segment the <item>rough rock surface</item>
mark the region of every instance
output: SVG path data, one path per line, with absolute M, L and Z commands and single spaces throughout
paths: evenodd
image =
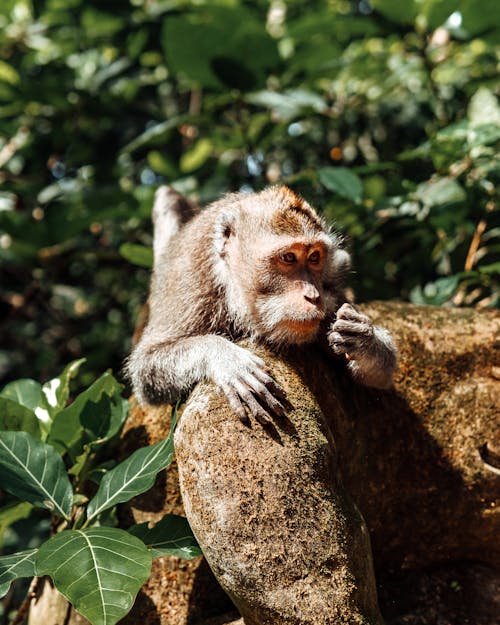
M 265 352 L 259 351 L 272 365 L 273 374 L 286 391 L 293 408 L 286 417 L 268 428 L 253 422 L 249 427 L 233 417 L 229 419 L 224 397 L 208 385 L 200 385 L 188 401 L 175 435 L 176 452 L 185 509 L 192 528 L 216 577 L 234 601 L 248 625 L 286 625 L 380 624 L 368 535 L 362 518 L 340 482 L 334 442 L 319 406 L 293 367 L 293 357 L 282 362 Z
M 293 387 L 303 413 L 306 400 L 325 427 L 317 435 L 329 444 L 324 456 L 336 456 L 338 473 L 331 469 L 363 514 L 371 536 L 381 609 L 388 625 L 497 625 L 500 611 L 499 536 L 500 452 L 499 386 L 500 374 L 499 337 L 500 317 L 497 312 L 420 307 L 393 303 L 376 304 L 363 307 L 377 322 L 389 328 L 395 335 L 402 357 L 394 391 L 382 392 L 360 388 L 347 378 L 341 364 L 329 361 L 313 349 L 291 355 L 292 359 L 275 359 L 276 375 Z M 202 559 L 187 562 L 173 558 L 156 559 L 153 572 L 125 623 L 134 625 L 243 625 Z M 122 525 L 158 518 L 165 512 L 182 512 L 175 466 L 170 467 L 150 492 L 122 511 Z M 164 437 L 169 428 L 169 409 L 141 409 L 133 402 L 123 452 Z M 220 408 L 221 433 L 240 426 L 215 389 L 207 389 L 202 401 Z M 242 535 L 248 535 L 249 527 L 266 508 L 261 498 L 249 498 L 248 507 L 240 517 Z M 281 449 L 285 445 L 301 445 L 285 423 L 274 424 L 282 445 L 270 431 L 266 444 Z M 206 452 L 215 466 L 227 460 L 219 436 L 215 445 L 208 445 Z M 193 431 L 193 449 L 200 453 L 203 432 L 214 422 L 204 414 L 199 431 Z M 254 422 L 246 433 L 250 440 L 258 440 L 266 433 Z M 46 609 L 29 623 L 56 624 Z M 257 475 L 255 458 L 249 458 L 246 476 Z M 244 482 L 244 492 L 259 492 L 263 485 Z M 316 514 L 309 520 L 313 532 L 317 532 Z M 309 489 L 308 473 L 301 479 L 305 489 Z M 286 554 L 286 544 L 276 554 Z M 234 554 L 226 550 L 229 563 Z M 70 618 L 68 625 L 82 622 Z M 305 492 L 306 500 L 316 495 Z M 310 449 L 319 449 L 317 440 Z
M 186 513 L 216 576 L 235 601 L 247 623 L 352 623 L 377 620 L 370 580 L 369 555 L 359 533 L 360 526 L 345 490 L 353 497 L 365 517 L 372 537 L 377 568 L 381 571 L 413 570 L 459 560 L 497 564 L 499 555 L 499 470 L 495 467 L 494 446 L 499 439 L 497 364 L 494 360 L 499 326 L 499 314 L 387 304 L 367 309 L 374 319 L 394 331 L 402 355 L 395 391 L 365 389 L 349 379 L 341 362 L 330 362 L 315 349 L 294 349 L 279 357 L 260 350 L 294 406 L 289 419 L 266 429 L 253 422 L 249 428 L 232 417 L 219 391 L 206 385 L 198 387 L 188 403 L 175 437 Z

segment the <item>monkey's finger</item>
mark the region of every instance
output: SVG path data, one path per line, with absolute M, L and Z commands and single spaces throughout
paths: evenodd
M 287 397 L 286 393 L 282 387 L 275 381 L 273 377 L 264 371 L 260 371 L 254 372 L 255 377 L 259 379 L 265 386 L 271 390 L 274 396 L 283 401 L 287 401 Z
M 246 384 L 238 380 L 234 384 L 236 391 L 244 404 L 245 404 L 250 412 L 261 424 L 265 425 L 271 423 L 271 419 L 263 407 L 259 404 Z
M 258 401 L 264 405 L 264 407 L 268 408 L 273 415 L 280 417 L 286 416 L 286 408 L 282 404 L 268 389 L 265 385 L 256 380 L 249 384 L 249 385 Z
M 344 346 L 349 345 L 359 345 L 363 342 L 361 335 L 353 334 L 346 334 L 334 331 L 329 334 L 330 343 L 332 343 L 336 345 L 340 345 Z
M 249 422 L 248 416 L 236 390 L 229 385 L 225 385 L 221 387 L 227 399 L 230 406 L 233 411 L 239 418 L 244 424 Z
M 348 350 L 344 339 L 342 335 L 336 332 L 331 332 L 328 338 L 331 346 L 335 353 L 340 354 L 346 353 Z
M 343 320 L 337 320 L 333 325 L 332 330 L 337 333 L 341 333 L 343 335 L 352 335 L 371 336 L 373 333 L 373 328 L 371 324 L 359 323 L 351 321 Z
M 264 369 L 266 368 L 266 364 L 264 360 L 260 357 L 253 353 L 249 351 L 247 351 L 247 352 L 250 357 L 250 358 L 256 366 L 256 367 L 260 369 Z
M 337 319 L 340 319 L 356 321 L 363 323 L 371 323 L 369 317 L 363 314 L 358 311 L 350 304 L 344 303 L 338 310 L 336 314 Z

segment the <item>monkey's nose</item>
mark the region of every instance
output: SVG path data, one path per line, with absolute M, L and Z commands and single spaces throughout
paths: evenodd
M 320 294 L 317 288 L 312 283 L 308 282 L 303 282 L 302 287 L 303 296 L 306 301 L 316 306 L 319 304 L 320 298 Z
M 304 297 L 307 302 L 312 303 L 310 304 L 318 305 L 320 300 L 320 294 L 316 288 L 311 285 L 307 285 L 309 286 L 304 291 Z
M 307 295 L 304 296 L 306 301 L 312 304 L 318 305 L 320 299 L 319 294 L 317 296 L 313 296 Z

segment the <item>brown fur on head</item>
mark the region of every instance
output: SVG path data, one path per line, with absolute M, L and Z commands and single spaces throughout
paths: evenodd
M 330 233 L 322 220 L 308 203 L 286 186 L 269 188 L 258 194 L 231 196 L 231 207 L 222 210 L 220 223 L 216 230 L 219 238 L 215 246 L 219 253 L 219 277 L 225 288 L 228 306 L 233 309 L 235 319 L 253 335 L 275 344 L 305 343 L 314 340 L 327 309 L 323 285 L 325 278 L 329 274 L 338 242 L 335 236 Z

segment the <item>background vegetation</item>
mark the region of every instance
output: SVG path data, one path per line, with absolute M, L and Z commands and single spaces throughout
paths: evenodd
M 24 376 L 45 380 L 59 372 L 67 362 L 83 356 L 89 359 L 79 384 L 88 384 L 108 366 L 119 372 L 139 308 L 147 293 L 148 269 L 128 262 L 120 252 L 141 262 L 141 249 L 123 245 L 151 244 L 150 208 L 155 187 L 165 181 L 204 203 L 229 190 L 257 188 L 284 179 L 332 219 L 347 236 L 354 253 L 358 299 L 399 298 L 434 304 L 497 306 L 500 228 L 494 193 L 500 170 L 496 146 L 500 137 L 500 111 L 496 97 L 500 14 L 496 0 L 318 0 L 314 1 L 245 0 L 2 0 L 0 8 L 0 336 L 0 383 Z

